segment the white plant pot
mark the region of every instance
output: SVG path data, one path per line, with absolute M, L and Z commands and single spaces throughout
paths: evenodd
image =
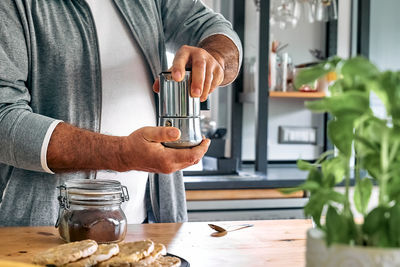
M 400 266 L 400 249 L 391 249 L 342 245 L 334 245 L 327 247 L 324 239 L 324 233 L 318 229 L 310 229 L 307 233 L 306 256 L 306 266 L 309 267 L 374 267 L 387 267 Z

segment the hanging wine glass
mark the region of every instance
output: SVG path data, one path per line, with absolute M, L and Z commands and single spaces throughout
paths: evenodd
M 293 25 L 295 20 L 294 16 L 294 12 L 295 0 L 274 0 L 273 2 L 272 0 L 271 11 L 271 16 L 270 21 L 271 25 L 278 24 L 281 29 L 285 29 L 288 25 Z
M 338 18 L 337 2 L 336 1 L 338 0 L 331 0 L 332 4 L 331 3 L 331 8 L 329 9 L 330 11 L 330 19 L 333 20 L 337 20 Z
M 305 16 L 309 23 L 313 23 L 315 20 L 314 13 L 315 15 L 315 1 L 313 0 L 307 0 L 303 1 L 303 8 L 305 15 Z
M 295 6 L 294 9 L 294 16 L 297 21 L 296 22 L 300 20 L 303 15 L 304 15 L 305 19 L 310 23 L 313 23 L 314 21 L 315 1 L 313 0 L 296 0 Z
M 330 0 L 317 0 L 315 14 L 315 19 L 318 21 L 325 22 L 329 21 L 329 18 L 328 7 L 330 4 Z
M 338 16 L 337 11 L 337 5 L 336 0 L 316 0 L 317 2 L 316 1 L 315 19 L 318 21 L 327 22 L 330 20 L 336 20 Z
M 302 4 L 300 0 L 295 0 L 293 14 L 292 25 L 293 27 L 297 26 L 298 22 L 300 21 L 302 13 L 302 8 L 303 10 Z

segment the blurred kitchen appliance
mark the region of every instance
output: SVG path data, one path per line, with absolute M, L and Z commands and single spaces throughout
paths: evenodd
M 191 71 L 186 71 L 183 80 L 179 82 L 173 80 L 171 72 L 162 72 L 160 75 L 159 109 L 159 126 L 177 127 L 181 132 L 181 137 L 176 141 L 163 143 L 166 147 L 177 148 L 186 148 L 196 146 L 201 143 L 202 139 L 200 120 L 200 98 L 194 98 L 190 96 L 191 78 Z

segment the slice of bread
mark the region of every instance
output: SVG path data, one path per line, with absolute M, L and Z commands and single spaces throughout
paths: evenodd
M 99 244 L 97 251 L 93 254 L 88 257 L 79 260 L 75 262 L 69 263 L 64 266 L 68 267 L 90 267 L 95 265 L 101 262 L 105 261 L 109 259 L 113 256 L 118 254 L 119 252 L 119 248 L 118 244 L 101 244 L 100 246 Z
M 180 259 L 176 257 L 166 256 L 162 256 L 157 259 L 155 263 L 160 265 L 156 265 L 156 266 L 165 267 L 177 267 L 181 266 L 181 261 Z M 149 267 L 154 267 L 150 265 Z
M 119 244 L 119 250 L 120 250 L 119 254 L 106 261 L 99 263 L 99 267 L 104 267 L 125 266 L 129 266 L 133 263 L 135 263 L 144 258 L 150 255 L 154 250 L 154 245 L 153 241 L 149 240 L 145 240 L 141 241 L 124 243 Z
M 148 256 L 135 263 L 132 263 L 131 266 L 136 267 L 141 267 L 148 266 L 156 261 L 157 259 L 158 258 L 163 255 L 166 255 L 166 248 L 163 244 L 159 243 L 156 243 L 154 247 L 154 249 L 152 253 Z
M 33 263 L 40 265 L 58 265 L 56 266 L 62 265 L 79 260 L 79 259 L 87 257 L 95 253 L 99 245 L 93 240 L 84 240 L 82 241 L 74 242 L 61 245 L 47 250 L 36 255 L 33 260 Z

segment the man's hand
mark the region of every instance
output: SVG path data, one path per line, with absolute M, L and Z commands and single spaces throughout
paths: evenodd
M 172 76 L 175 81 L 179 81 L 183 80 L 185 69 L 191 66 L 192 72 L 191 97 L 200 97 L 200 101 L 205 101 L 210 93 L 214 91 L 218 86 L 230 83 L 236 76 L 239 69 L 239 52 L 236 46 L 230 39 L 223 35 L 214 35 L 207 38 L 200 43 L 199 47 L 187 46 L 186 45 L 181 47 L 176 54 L 171 68 Z M 158 93 L 159 91 L 159 80 L 157 79 L 153 86 L 154 91 Z
M 200 145 L 189 149 L 176 149 L 164 147 L 161 143 L 162 142 L 174 141 L 180 138 L 180 133 L 179 129 L 172 127 L 144 127 L 132 133 L 131 135 L 124 139 L 123 150 L 121 161 L 123 163 L 121 171 L 136 170 L 158 173 L 172 173 L 198 163 L 207 151 L 210 143 L 210 139 L 204 139 Z
M 191 97 L 200 97 L 201 102 L 205 101 L 210 93 L 224 81 L 224 62 L 222 58 L 218 61 L 210 53 L 203 49 L 198 47 L 187 46 L 185 45 L 180 48 L 176 54 L 174 59 L 172 68 L 170 70 L 172 73 L 172 78 L 176 81 L 182 81 L 186 67 L 191 67 L 192 71 L 191 92 Z M 158 93 L 159 91 L 159 79 L 157 79 L 153 86 L 154 91 Z
M 88 170 L 105 170 L 124 171 L 135 170 L 159 173 L 171 173 L 193 165 L 199 162 L 206 152 L 211 141 L 205 138 L 199 146 L 187 149 L 175 149 L 164 147 L 161 142 L 175 141 L 180 138 L 180 133 L 179 129 L 172 127 L 145 127 L 137 130 L 128 136 L 122 137 L 104 135 L 81 129 L 65 123 L 60 123 L 55 129 L 51 137 L 47 152 L 47 161 L 49 168 L 55 172 L 66 172 Z

